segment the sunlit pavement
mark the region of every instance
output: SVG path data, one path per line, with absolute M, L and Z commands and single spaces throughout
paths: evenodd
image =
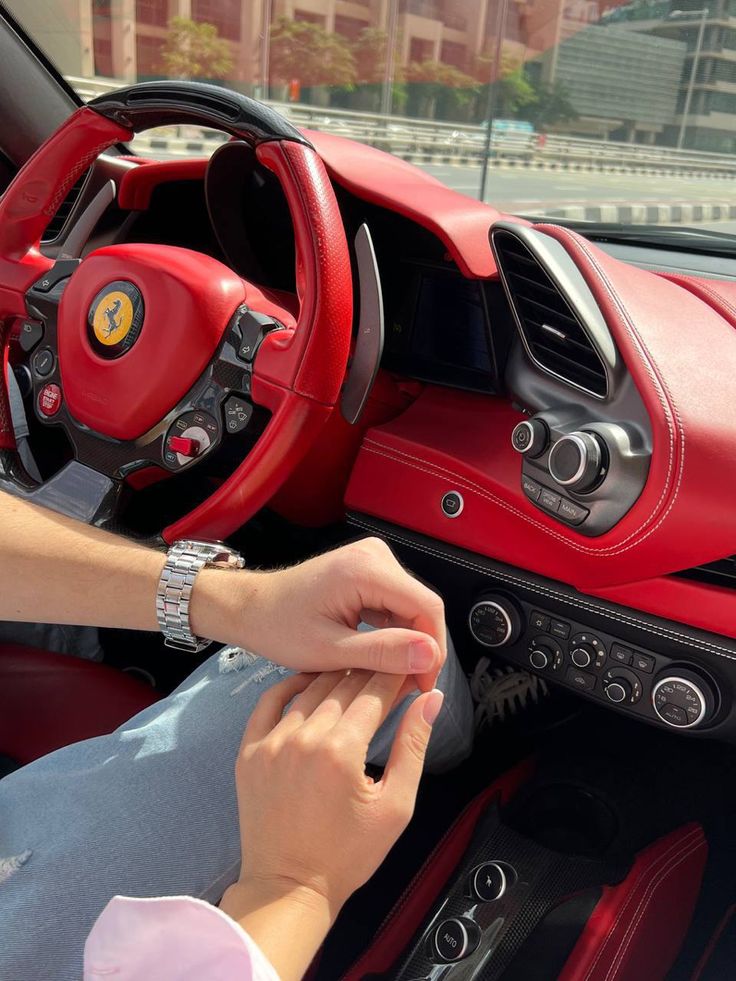
M 510 212 L 533 214 L 537 211 L 571 205 L 600 204 L 624 205 L 637 203 L 658 204 L 677 203 L 736 202 L 736 160 L 734 179 L 684 178 L 634 174 L 613 174 L 582 172 L 561 172 L 491 169 L 488 176 L 486 200 Z M 423 169 L 454 189 L 473 197 L 479 196 L 480 168 L 443 165 L 424 165 Z M 717 223 L 717 227 L 732 225 L 732 222 Z

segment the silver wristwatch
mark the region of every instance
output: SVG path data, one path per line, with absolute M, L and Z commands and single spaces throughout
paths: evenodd
M 166 646 L 194 653 L 204 650 L 212 641 L 192 634 L 189 617 L 190 598 L 197 575 L 202 568 L 211 567 L 226 569 L 240 569 L 244 567 L 244 560 L 240 554 L 222 543 L 191 540 L 180 540 L 171 545 L 158 585 L 156 597 L 156 609 L 158 624 L 164 636 Z

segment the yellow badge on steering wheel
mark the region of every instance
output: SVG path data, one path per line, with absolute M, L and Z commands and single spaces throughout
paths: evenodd
M 100 343 L 106 346 L 113 346 L 123 341 L 128 334 L 132 326 L 134 312 L 132 303 L 129 297 L 121 291 L 112 291 L 105 294 L 96 306 L 93 319 L 93 328 L 95 336 Z
M 144 315 L 143 300 L 140 290 L 131 282 L 121 280 L 109 284 L 96 295 L 89 309 L 88 318 L 88 335 L 91 346 L 96 353 L 106 359 L 117 358 L 126 352 L 135 342 L 142 327 Z

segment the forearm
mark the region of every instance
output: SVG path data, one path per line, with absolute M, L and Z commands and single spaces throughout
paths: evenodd
M 282 981 L 301 981 L 335 920 L 336 911 L 331 911 L 326 901 L 311 890 L 296 886 L 279 889 L 264 888 L 257 884 L 237 883 L 226 891 L 219 907 L 238 922 L 255 942 L 273 966 Z
M 166 558 L 165 553 L 100 530 L 0 493 L 0 567 L 3 583 L 0 593 L 0 619 L 115 627 L 145 630 L 157 630 L 155 602 L 157 584 Z M 192 598 L 190 617 L 194 633 L 227 643 L 247 643 L 240 633 L 239 609 L 259 592 L 261 576 L 257 573 L 204 570 L 198 576 Z

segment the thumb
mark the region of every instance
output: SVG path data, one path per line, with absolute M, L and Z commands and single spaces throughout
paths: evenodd
M 437 642 L 430 636 L 412 629 L 387 627 L 386 628 L 362 631 L 351 631 L 340 643 L 340 667 L 357 668 L 380 673 L 422 676 L 421 680 L 436 678 L 441 666 L 442 656 Z
M 417 697 L 407 709 L 400 723 L 383 777 L 384 792 L 390 795 L 402 805 L 400 809 L 410 817 L 413 811 L 417 791 L 424 765 L 426 754 L 432 731 L 432 727 L 442 707 L 444 696 L 442 691 L 434 689 Z

